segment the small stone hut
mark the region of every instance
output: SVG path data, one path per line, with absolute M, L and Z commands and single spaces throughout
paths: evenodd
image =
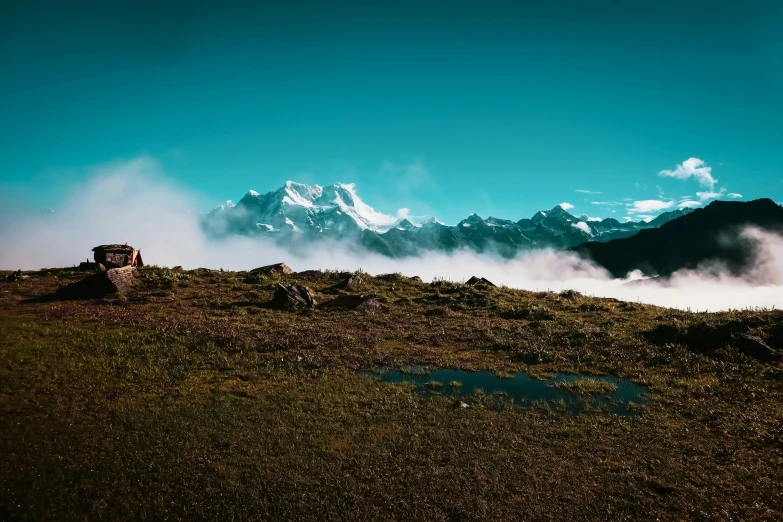
M 118 268 L 128 266 L 144 266 L 140 251 L 126 243 L 125 245 L 112 244 L 110 245 L 101 245 L 93 248 L 94 258 L 95 262 L 101 264 L 108 269 L 111 268 Z

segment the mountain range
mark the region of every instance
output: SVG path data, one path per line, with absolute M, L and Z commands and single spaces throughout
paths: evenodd
M 693 209 L 683 209 L 665 213 L 648 222 L 621 222 L 613 218 L 601 219 L 574 216 L 559 205 L 551 209 L 538 212 L 530 218 L 515 221 L 489 217 L 485 219 L 473 213 L 455 225 L 447 225 L 433 218 L 421 223 L 414 223 L 406 217 L 389 216 L 376 211 L 359 198 L 352 184 L 336 184 L 326 187 L 289 182 L 282 187 L 265 195 L 251 190 L 235 205 L 230 202 L 217 207 L 204 217 L 203 226 L 210 235 L 220 237 L 237 235 L 270 238 L 290 246 L 299 245 L 322 239 L 350 240 L 374 252 L 393 257 L 403 257 L 429 251 L 451 252 L 462 248 L 480 252 L 494 252 L 506 257 L 512 257 L 524 250 L 549 247 L 562 249 L 576 246 L 586 242 L 602 242 L 633 236 L 642 230 L 653 229 L 689 213 Z

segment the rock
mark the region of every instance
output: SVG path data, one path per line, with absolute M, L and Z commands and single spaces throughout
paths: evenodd
M 352 291 L 356 291 L 362 286 L 363 279 L 360 274 L 350 274 L 340 285 L 340 287 L 346 290 Z
M 774 360 L 779 359 L 781 355 L 778 351 L 773 349 L 768 345 L 759 337 L 747 334 L 735 334 L 731 336 L 731 341 L 734 346 L 748 356 L 767 362 Z
M 287 286 L 278 283 L 271 305 L 275 308 L 290 311 L 295 311 L 314 307 L 316 303 L 314 296 L 308 289 L 300 285 L 295 284 Z
M 123 292 L 132 284 L 135 278 L 135 267 L 131 266 L 126 266 L 120 268 L 110 269 L 105 272 L 105 277 L 107 277 L 111 285 L 115 288 L 114 292 Z
M 323 308 L 336 309 L 340 308 L 352 310 L 373 311 L 379 310 L 381 307 L 379 302 L 373 296 L 357 295 L 341 295 L 332 300 L 327 302 L 322 305 Z
M 89 299 L 100 298 L 112 294 L 125 291 L 132 285 L 135 279 L 135 267 L 129 265 L 121 268 L 110 269 L 104 272 L 98 272 L 89 276 L 82 280 L 59 289 L 55 294 L 56 297 L 62 299 Z
M 409 279 L 412 281 L 419 282 L 423 282 L 421 277 L 417 276 L 413 276 Z
M 472 285 L 470 286 L 479 285 L 483 285 L 491 287 L 496 287 L 496 285 L 491 282 L 483 277 L 481 278 L 474 276 L 467 281 L 466 282 L 467 285 Z
M 172 271 L 181 272 L 183 271 L 183 267 L 178 265 L 179 266 L 176 266 L 171 269 Z
M 468 408 L 471 406 L 470 405 L 463 401 L 456 401 L 454 405 L 455 408 L 459 408 L 461 409 Z
M 292 269 L 284 263 L 278 263 L 276 264 L 259 267 L 249 271 L 250 274 L 255 275 L 273 275 L 277 274 L 284 275 L 288 275 L 293 273 Z

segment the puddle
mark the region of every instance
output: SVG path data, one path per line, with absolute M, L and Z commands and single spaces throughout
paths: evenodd
M 510 374 L 507 379 L 489 372 L 473 372 L 461 370 L 443 369 L 431 370 L 421 366 L 409 366 L 399 369 L 381 368 L 373 372 L 362 372 L 362 374 L 374 377 L 385 383 L 410 383 L 416 386 L 416 392 L 423 396 L 452 396 L 471 404 L 476 393 L 495 394 L 513 401 L 516 405 L 529 406 L 539 402 L 548 403 L 553 409 L 576 413 L 592 409 L 597 409 L 621 415 L 632 415 L 632 404 L 644 404 L 649 398 L 649 389 L 626 380 L 613 377 L 578 375 L 557 373 L 549 380 L 538 380 L 525 373 Z M 594 387 L 599 389 L 598 393 L 582 394 L 571 391 L 588 379 Z

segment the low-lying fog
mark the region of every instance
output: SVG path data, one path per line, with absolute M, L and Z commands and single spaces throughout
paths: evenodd
M 66 200 L 53 214 L 5 209 L 0 212 L 0 269 L 31 269 L 71 266 L 92 257 L 91 248 L 99 244 L 126 242 L 141 249 L 146 263 L 165 266 L 202 267 L 242 270 L 283 261 L 295 270 L 318 269 L 363 270 L 371 274 L 397 272 L 430 280 L 437 277 L 461 282 L 474 275 L 485 277 L 496 284 L 532 290 L 554 290 L 575 289 L 587 295 L 608 297 L 697 311 L 763 307 L 780 307 L 783 303 L 783 237 L 753 229 L 743 232 L 758 243 L 759 254 L 755 267 L 744 277 L 738 278 L 716 268 L 676 273 L 667 283 L 625 284 L 635 278 L 613 279 L 602 269 L 569 253 L 550 250 L 541 250 L 523 254 L 512 260 L 466 252 L 451 254 L 430 253 L 417 258 L 393 259 L 366 252 L 358 253 L 347 244 L 317 245 L 296 256 L 269 241 L 238 237 L 220 241 L 211 240 L 201 231 L 193 197 L 183 188 L 168 181 L 152 160 L 142 158 L 112 167 L 97 169 L 89 182 L 72 190 Z

